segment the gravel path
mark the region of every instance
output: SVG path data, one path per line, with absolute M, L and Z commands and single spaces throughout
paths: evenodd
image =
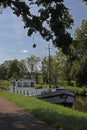
M 34 117 L 30 114 L 24 111 L 20 108 L 7 100 L 5 98 L 1 97 L 0 98 L 0 130 L 57 130 L 51 127 L 47 124 Z

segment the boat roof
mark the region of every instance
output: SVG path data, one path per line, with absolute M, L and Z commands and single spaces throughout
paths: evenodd
M 12 80 L 9 82 L 35 82 L 35 80 L 33 79 L 20 79 L 16 80 Z

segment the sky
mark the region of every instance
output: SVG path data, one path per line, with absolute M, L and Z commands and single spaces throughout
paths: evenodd
M 48 56 L 48 45 L 51 43 L 48 43 L 44 40 L 43 40 L 39 34 L 35 34 L 34 36 L 30 37 L 27 36 L 27 29 L 24 29 L 23 27 L 24 25 L 20 18 L 16 17 L 18 16 L 13 15 L 12 11 L 8 8 L 3 10 L 2 14 L 0 14 L 0 64 L 1 64 L 5 61 L 10 60 L 17 59 L 19 60 L 24 59 L 28 57 L 32 57 L 30 56 L 33 55 L 40 57 L 43 57 Z M 78 26 L 79 28 L 83 19 L 87 19 L 87 4 L 86 6 L 83 2 L 82 4 L 82 0 L 65 0 L 65 5 L 71 10 L 69 10 L 74 20 L 74 25 L 72 29 L 73 30 L 70 30 L 71 35 L 74 36 L 74 31 Z M 58 49 L 54 48 L 51 44 L 51 54 L 55 54 L 55 51 Z M 37 46 L 38 47 L 34 48 L 31 46 L 35 43 Z

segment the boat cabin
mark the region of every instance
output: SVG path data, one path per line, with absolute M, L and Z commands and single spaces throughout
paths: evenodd
M 35 94 L 35 80 L 31 79 L 25 79 L 21 80 L 14 80 L 10 81 L 10 87 L 8 88 L 8 92 L 9 91 L 13 93 L 21 94 L 25 95 L 34 96 Z
M 10 86 L 21 87 L 29 87 L 27 88 L 31 87 L 34 87 L 35 81 L 36 80 L 28 79 L 26 80 L 14 80 L 10 81 Z

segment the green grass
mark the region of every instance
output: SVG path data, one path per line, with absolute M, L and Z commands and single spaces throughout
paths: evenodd
M 5 91 L 0 91 L 0 96 L 2 96 L 14 103 L 21 107 L 22 108 L 26 111 L 32 113 L 32 115 L 33 115 L 46 122 L 59 130 L 87 130 L 87 114 L 67 108 L 66 108 L 62 106 L 57 105 L 48 103 L 32 97 L 28 97 L 21 95 L 20 95 L 9 93 Z

